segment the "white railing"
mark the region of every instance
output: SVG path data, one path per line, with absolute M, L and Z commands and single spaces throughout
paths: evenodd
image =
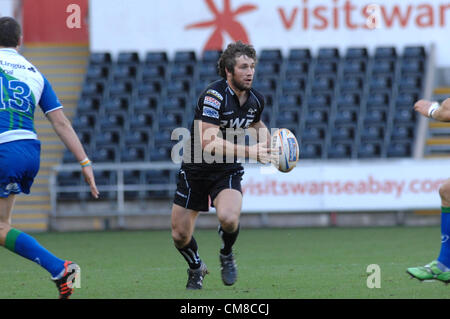
M 126 206 L 125 199 L 125 191 L 175 191 L 176 187 L 175 183 L 145 184 L 124 184 L 124 171 L 174 170 L 178 170 L 181 165 L 170 162 L 157 162 L 153 163 L 133 162 L 127 163 L 94 163 L 93 167 L 95 172 L 100 171 L 112 171 L 117 173 L 117 183 L 110 185 L 97 185 L 100 192 L 117 192 L 116 205 L 108 214 L 119 217 L 119 223 L 123 222 L 123 217 L 130 213 Z M 61 204 L 58 200 L 58 194 L 63 193 L 71 193 L 75 192 L 86 193 L 90 196 L 90 190 L 87 184 L 75 186 L 60 186 L 57 182 L 57 176 L 59 172 L 80 172 L 81 168 L 79 164 L 62 164 L 52 168 L 50 172 L 50 185 L 51 215 L 53 218 L 64 215 L 59 208 Z M 101 215 L 98 211 L 83 211 L 76 216 L 90 216 Z
M 435 74 L 435 65 L 436 47 L 433 43 L 430 47 L 429 53 L 427 58 L 426 73 L 425 81 L 424 94 L 423 98 L 427 100 L 431 100 L 433 95 L 433 91 Z M 423 116 L 419 116 L 417 132 L 417 136 L 415 142 L 414 149 L 413 158 L 418 159 L 423 158 L 425 150 L 429 119 Z

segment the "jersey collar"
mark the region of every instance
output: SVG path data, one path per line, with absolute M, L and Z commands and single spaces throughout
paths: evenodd
M 234 97 L 235 93 L 231 88 L 228 83 L 228 81 L 226 81 L 228 91 L 232 94 L 230 95 L 233 95 Z
M 15 49 L 11 48 L 0 48 L 0 52 L 8 52 L 18 54 L 18 53 Z

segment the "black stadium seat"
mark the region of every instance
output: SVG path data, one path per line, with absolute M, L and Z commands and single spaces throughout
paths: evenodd
M 119 146 L 106 146 L 104 147 L 96 148 L 95 152 L 93 152 L 91 156 L 91 160 L 96 163 L 100 163 L 104 162 L 106 163 L 111 162 L 115 162 L 119 160 Z
M 134 145 L 132 146 L 128 146 L 120 152 L 120 161 L 123 162 L 142 162 L 148 160 L 147 151 L 147 147 L 143 146 Z
M 305 121 L 306 125 L 321 124 L 328 124 L 328 112 L 325 110 L 318 109 L 314 110 L 308 111 L 307 116 L 306 114 Z
M 308 62 L 300 61 L 288 61 L 287 64 L 285 72 L 285 76 L 290 77 L 288 76 L 304 75 L 308 73 L 309 69 L 309 67 Z
M 75 130 L 79 130 L 88 129 L 86 130 L 93 129 L 95 126 L 97 121 L 97 117 L 95 113 L 85 113 L 83 114 L 75 117 L 72 122 L 72 126 L 73 126 Z
M 322 158 L 324 150 L 324 148 L 323 143 L 313 143 L 315 142 L 308 143 L 304 142 L 306 143 L 302 143 L 300 148 L 301 150 L 300 154 L 300 158 L 311 159 L 318 159 Z
M 112 112 L 120 111 L 127 112 L 127 114 L 130 110 L 130 104 L 131 104 L 129 95 L 116 95 L 118 96 L 113 96 L 107 99 L 103 102 L 103 107 L 106 114 Z
M 318 55 L 318 61 L 319 59 L 322 63 L 325 60 L 337 60 L 340 58 L 339 49 L 337 48 L 319 48 Z
M 201 60 L 201 62 L 206 63 L 211 63 L 215 65 L 219 59 L 220 56 L 222 52 L 221 50 L 205 50 L 202 55 Z
M 99 119 L 99 128 L 101 132 L 102 132 L 109 129 L 124 129 L 125 127 L 125 123 L 128 117 L 128 114 L 123 112 L 115 112 L 113 113 L 105 114 L 105 116 Z
M 184 78 L 188 78 L 192 77 L 194 73 L 194 69 L 193 65 L 189 64 L 174 64 L 170 72 L 170 75 L 171 79 Z
M 327 92 L 312 92 L 307 98 L 307 102 L 309 107 L 314 108 L 321 107 L 326 108 L 330 108 L 332 104 L 332 100 L 333 100 L 331 93 Z
M 382 154 L 382 143 L 380 142 L 365 142 L 360 144 L 358 148 L 357 153 L 358 158 L 376 158 L 381 156 Z
M 121 145 L 121 130 L 117 129 L 110 129 L 102 132 L 102 134 L 96 134 L 94 138 L 94 143 L 96 148 L 113 146 L 111 147 L 113 147 L 117 145 Z
M 411 141 L 414 137 L 414 126 L 409 124 L 398 124 L 394 126 L 392 130 L 391 137 L 392 142 L 393 141 Z
M 337 62 L 333 61 L 322 61 L 324 62 L 317 63 L 315 67 L 314 72 L 317 75 L 324 74 L 329 75 L 337 72 Z
M 392 74 L 395 70 L 395 61 L 391 60 L 377 60 L 379 61 L 375 61 L 372 67 L 372 70 L 371 70 L 373 74 Z
M 382 125 L 378 125 L 372 124 L 374 125 L 365 126 L 363 127 L 361 133 L 360 131 L 361 140 L 366 141 L 382 141 L 384 137 L 384 126 Z
M 355 92 L 359 92 L 363 89 L 364 81 L 363 76 L 353 75 L 345 75 L 339 84 L 341 93 L 342 92 L 347 92 L 351 91 Z
M 144 63 L 147 65 L 165 65 L 169 62 L 168 61 L 167 53 L 163 51 L 156 51 L 152 52 L 147 52 L 145 56 Z
M 355 74 L 364 75 L 364 74 L 366 70 L 366 63 L 365 61 L 355 60 L 345 60 L 343 63 L 343 67 L 342 67 L 344 75 L 345 74 Z
M 289 52 L 288 57 L 288 61 L 301 61 L 308 62 L 310 61 L 312 57 L 310 49 L 306 48 L 299 48 L 297 49 L 290 49 Z
M 109 89 L 108 92 L 109 96 L 126 95 L 131 95 L 134 86 L 134 82 L 132 80 L 128 79 L 128 80 L 119 81 L 115 81 L 109 85 Z
M 396 48 L 394 47 L 377 47 L 375 50 L 374 58 L 379 60 L 382 59 L 395 59 L 397 56 Z
M 355 126 L 347 125 L 343 125 L 339 126 L 338 124 L 333 130 L 331 134 L 332 141 L 337 142 L 346 142 L 353 141 L 355 137 Z
M 151 130 L 151 128 L 140 128 L 127 132 L 123 137 L 123 141 L 124 145 L 129 146 L 149 146 Z
M 94 96 L 90 97 L 86 97 L 79 99 L 77 107 L 77 112 L 78 114 L 82 113 L 86 113 L 93 112 L 98 113 L 100 109 L 100 103 L 101 99 L 97 96 Z
M 109 65 L 113 62 L 112 61 L 111 53 L 107 52 L 92 52 L 89 57 L 89 64 L 92 65 Z
M 297 93 L 292 92 L 294 93 L 287 93 L 280 96 L 278 100 L 279 108 L 296 108 L 294 107 L 300 108 L 302 104 L 302 95 Z
M 328 91 L 334 89 L 335 82 L 334 81 L 332 77 L 328 76 L 317 76 L 313 79 L 312 86 L 312 90 L 315 91 Z
M 175 51 L 174 62 L 176 64 L 192 64 L 196 62 L 196 55 L 194 51 L 177 51 L 176 53 Z
M 297 93 L 300 91 L 304 91 L 306 87 L 306 79 L 304 78 L 288 78 L 283 81 L 281 85 L 282 87 L 282 92 L 284 93 L 293 92 Z
M 329 146 L 327 150 L 328 158 L 337 159 L 348 159 L 352 157 L 352 143 L 348 142 L 334 142 Z
M 415 58 L 424 59 L 426 56 L 426 52 L 424 47 L 422 46 L 408 46 L 404 48 L 403 53 L 403 57 L 408 58 Z
M 367 48 L 363 47 L 351 47 L 353 48 L 348 48 L 346 51 L 345 58 L 351 60 L 351 59 L 356 60 L 363 60 L 368 58 L 368 52 Z
M 95 65 L 91 65 L 87 68 L 86 75 L 86 79 L 90 80 L 103 79 L 107 79 L 108 77 L 110 68 L 108 66 L 102 65 L 97 65 L 93 64 Z
M 136 52 L 119 52 L 117 59 L 117 63 L 120 64 L 139 64 L 140 60 L 139 58 L 139 54 Z
M 144 81 L 155 79 L 159 79 L 161 80 L 165 78 L 166 70 L 166 68 L 162 65 L 158 65 L 148 64 L 150 65 L 146 65 L 142 66 L 141 73 L 141 79 Z
M 410 157 L 411 155 L 412 146 L 410 141 L 406 142 L 398 142 L 391 143 L 388 147 L 387 153 L 387 157 Z
M 343 106 L 346 107 L 354 107 L 359 108 L 361 101 L 361 93 L 357 92 L 344 92 L 337 96 L 336 101 L 338 108 Z M 329 104 L 332 101 L 330 100 Z
M 326 126 L 306 126 L 302 132 L 301 135 L 302 140 L 306 142 L 314 142 L 321 141 L 325 138 Z
M 401 108 L 397 108 L 395 111 L 394 116 L 394 120 L 395 122 L 406 123 L 413 123 L 415 120 L 416 115 L 414 109 L 412 108 L 407 108 L 403 107 Z
M 384 109 L 379 108 L 381 109 L 370 109 L 365 113 L 364 117 L 363 122 L 368 125 L 375 124 L 386 123 L 386 122 L 388 118 L 387 111 Z
M 339 112 L 337 112 L 335 119 L 335 124 L 355 124 L 358 119 L 358 115 L 357 111 L 348 109 L 344 109 Z
M 259 55 L 259 61 L 262 62 L 270 61 L 274 62 L 278 62 L 282 60 L 282 55 L 281 50 L 277 49 L 262 49 Z
M 155 116 L 156 117 L 155 113 L 151 111 L 147 111 L 145 112 L 143 111 L 133 115 L 129 122 L 129 126 L 131 130 L 140 129 L 146 129 L 154 127 L 154 123 L 156 122 Z
M 157 147 L 153 148 L 149 151 L 149 160 L 152 162 L 165 161 L 170 160 L 170 151 L 171 149 L 167 147 L 160 147 L 156 148 Z

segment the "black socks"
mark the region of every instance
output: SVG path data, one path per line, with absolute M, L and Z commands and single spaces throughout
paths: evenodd
M 183 256 L 188 263 L 190 268 L 193 269 L 198 269 L 201 265 L 201 260 L 198 254 L 198 246 L 194 237 L 192 236 L 191 240 L 188 245 L 182 248 L 177 248 L 179 251 Z
M 221 249 L 220 252 L 222 255 L 229 255 L 232 251 L 232 247 L 234 244 L 236 240 L 239 233 L 240 225 L 238 225 L 238 227 L 236 231 L 232 233 L 229 233 L 223 230 L 222 226 L 219 226 L 218 232 L 221 238 L 222 238 L 223 244 Z

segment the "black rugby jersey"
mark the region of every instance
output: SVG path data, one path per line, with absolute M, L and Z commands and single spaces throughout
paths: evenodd
M 190 131 L 191 137 L 190 142 L 190 157 L 188 160 L 184 159 L 182 166 L 183 169 L 197 170 L 226 170 L 243 169 L 235 156 L 232 163 L 226 163 L 226 156 L 222 159 L 222 163 L 212 162 L 205 162 L 202 151 L 199 138 L 194 139 L 194 128 L 195 122 L 200 120 L 203 122 L 214 124 L 219 126 L 222 133 L 222 137 L 225 141 L 227 137 L 227 128 L 239 129 L 246 129 L 252 124 L 260 121 L 261 115 L 264 108 L 264 96 L 252 88 L 250 89 L 247 101 L 241 106 L 238 97 L 228 85 L 227 80 L 223 79 L 212 83 L 203 91 L 198 100 L 195 110 L 194 119 L 191 125 Z M 236 143 L 237 138 L 229 141 Z M 194 144 L 194 140 L 199 142 Z M 199 131 L 197 126 L 197 132 Z

